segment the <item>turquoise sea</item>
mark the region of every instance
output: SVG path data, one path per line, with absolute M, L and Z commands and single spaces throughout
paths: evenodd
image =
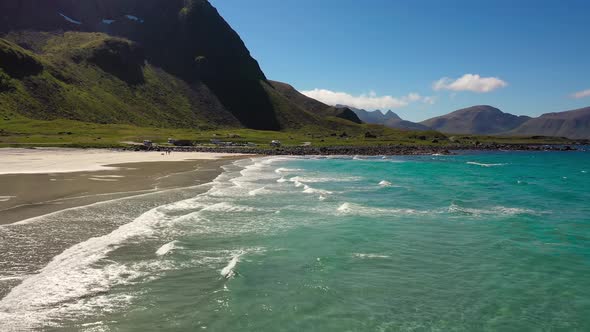
M 65 211 L 23 224 L 0 227 L 0 330 L 103 331 L 590 331 L 590 152 L 501 152 L 493 153 L 461 153 L 454 156 L 305 158 L 269 157 L 242 160 L 227 166 L 225 172 L 205 188 L 187 188 L 123 199 Z M 36 258 L 40 251 L 51 257 L 48 263 Z

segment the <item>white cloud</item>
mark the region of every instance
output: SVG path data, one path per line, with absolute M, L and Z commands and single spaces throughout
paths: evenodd
M 437 97 L 433 96 L 426 96 L 428 97 L 423 97 L 422 101 L 427 104 L 432 105 L 434 105 L 436 101 Z
M 572 94 L 571 97 L 577 99 L 579 99 L 583 98 L 590 97 L 590 89 L 588 89 L 586 90 L 577 92 Z
M 433 83 L 433 89 L 436 91 L 444 90 L 457 91 L 468 91 L 480 93 L 486 93 L 501 88 L 506 87 L 508 83 L 496 77 L 482 77 L 476 74 L 466 74 L 457 79 L 453 79 L 445 77 Z
M 375 92 L 371 92 L 368 94 L 363 94 L 356 96 L 343 92 L 339 92 L 323 89 L 313 89 L 315 90 L 301 91 L 301 93 L 311 98 L 315 99 L 332 106 L 339 104 L 361 109 L 374 110 L 384 110 L 405 107 L 411 103 L 416 102 L 422 102 L 430 104 L 434 104 L 435 100 L 434 97 L 424 97 L 416 93 L 411 93 L 406 96 L 401 97 L 383 96 L 378 96 Z

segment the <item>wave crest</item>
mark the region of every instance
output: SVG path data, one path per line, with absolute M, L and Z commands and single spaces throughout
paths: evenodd
M 466 164 L 470 165 L 474 165 L 488 168 L 491 167 L 504 166 L 508 164 L 503 163 L 494 163 L 490 164 L 475 162 L 467 162 Z

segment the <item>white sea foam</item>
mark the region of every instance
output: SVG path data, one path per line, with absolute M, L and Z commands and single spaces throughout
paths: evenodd
M 141 191 L 118 192 L 114 194 L 120 194 L 139 193 L 137 195 L 98 202 L 87 205 L 74 207 L 61 210 L 36 217 L 31 218 L 7 225 L 0 225 L 0 228 L 17 226 L 29 224 L 37 222 L 41 222 L 49 217 L 58 215 L 65 212 L 78 210 L 110 204 L 114 202 L 117 202 L 136 199 L 142 197 L 153 194 L 153 190 L 145 190 Z M 191 200 L 183 201 L 175 203 L 181 206 L 188 204 L 187 201 L 191 204 L 197 204 Z M 161 193 L 168 192 L 173 192 L 178 190 L 187 189 L 185 188 L 178 189 L 170 189 L 162 191 L 158 191 Z M 211 183 L 205 183 L 207 184 L 198 185 L 190 188 L 209 187 Z M 80 196 L 74 198 L 82 198 L 94 196 L 109 195 L 112 194 L 97 194 L 99 195 Z M 160 208 L 164 211 L 168 209 L 168 206 L 163 206 Z M 47 201 L 46 203 L 55 202 L 53 201 Z M 65 199 L 55 200 L 60 201 Z
M 305 183 L 307 182 L 311 183 L 330 182 L 337 179 L 327 178 L 308 178 L 296 176 L 287 180 L 291 182 L 295 185 L 295 187 L 299 188 L 303 187 L 303 193 L 310 194 L 320 194 L 320 200 L 325 200 L 327 196 L 333 194 L 332 191 L 315 188 Z
M 497 206 L 492 209 L 492 213 L 497 212 L 504 215 L 513 215 L 526 214 L 539 215 L 540 213 L 536 211 L 531 209 L 521 208 L 507 207 L 501 206 Z
M 305 185 L 301 182 L 296 180 L 291 179 L 290 181 L 294 183 L 295 187 L 302 187 Z
M 74 245 L 57 256 L 37 274 L 25 279 L 0 301 L 0 312 L 6 312 L 11 314 L 13 319 L 25 320 L 21 322 L 35 326 L 47 320 L 47 315 L 65 309 L 72 304 L 90 295 L 106 292 L 115 285 L 128 283 L 138 278 L 140 274 L 118 263 L 103 261 L 108 255 L 129 240 L 148 237 L 154 234 L 153 228 L 167 219 L 165 215 L 157 208 L 145 213 L 130 223 L 124 225 L 107 235 L 93 238 L 81 243 Z
M 357 258 L 366 259 L 385 259 L 390 258 L 390 256 L 377 254 L 358 253 L 353 253 L 352 256 Z
M 394 185 L 391 182 L 384 180 L 380 182 L 379 185 L 379 186 L 384 187 L 391 187 Z
M 238 263 L 240 258 L 244 253 L 244 251 L 240 251 L 232 257 L 232 258 L 229 262 L 220 272 L 220 273 L 224 278 L 229 279 L 233 278 L 235 275 L 235 269 Z
M 484 163 L 474 162 L 467 162 L 466 164 L 479 166 L 484 167 L 491 167 L 504 166 L 508 164 L 502 163 L 488 164 Z
M 5 202 L 11 200 L 13 198 L 15 198 L 15 196 L 0 196 L 0 202 Z
M 303 192 L 309 194 L 313 194 L 328 195 L 333 194 L 333 192 L 326 190 L 318 189 L 311 187 L 307 185 L 304 185 L 304 189 Z
M 337 209 L 337 213 L 341 215 L 349 215 L 372 216 L 399 216 L 404 215 L 406 216 L 411 215 L 430 214 L 433 212 L 427 211 L 422 211 L 411 209 L 387 208 L 368 207 L 358 204 L 348 203 L 348 202 L 340 205 Z
M 296 176 L 292 178 L 288 181 L 294 182 L 313 183 L 323 183 L 346 182 L 350 182 L 362 180 L 362 178 L 360 177 L 344 177 L 346 176 L 340 177 L 312 177 L 300 176 Z
M 126 176 L 118 175 L 94 175 L 91 177 L 96 178 L 123 178 Z
M 177 248 L 177 244 L 178 242 L 179 241 L 175 240 L 161 246 L 156 252 L 156 255 L 159 256 L 164 256 L 171 252 L 172 251 Z
M 294 173 L 304 171 L 300 169 L 284 168 L 279 168 L 275 170 L 275 173 L 279 174 L 286 173 Z
M 29 276 L 0 276 L 0 281 L 20 280 L 22 280 L 28 277 Z
M 249 196 L 257 196 L 271 193 L 273 192 L 265 187 L 261 187 L 250 191 L 248 193 Z
M 171 268 L 168 260 L 159 260 L 141 269 L 141 264 L 123 265 L 107 259 L 110 253 L 129 243 L 141 242 L 146 238 L 151 238 L 159 235 L 161 231 L 165 231 L 179 219 L 186 218 L 195 223 L 194 213 L 186 213 L 202 208 L 197 214 L 202 211 L 225 212 L 243 212 L 254 211 L 254 208 L 226 202 L 220 202 L 213 194 L 220 190 L 235 190 L 235 186 L 228 181 L 237 174 L 237 167 L 228 167 L 232 171 L 223 173 L 212 183 L 212 187 L 209 191 L 194 198 L 158 207 L 145 213 L 131 222 L 121 226 L 109 234 L 91 239 L 73 246 L 58 255 L 37 274 L 25 278 L 20 285 L 13 288 L 0 302 L 0 327 L 9 322 L 11 328 L 25 330 L 43 326 L 54 318 L 82 314 L 91 314 L 97 309 L 108 311 L 124 301 L 116 301 L 108 292 L 113 286 L 135 282 L 142 278 L 152 278 L 150 271 Z M 243 252 L 232 255 L 232 261 L 223 269 L 225 277 L 232 276 Z M 198 231 L 226 231 L 226 225 L 211 228 L 207 219 L 200 218 L 197 224 Z M 159 256 L 165 256 L 177 247 L 176 241 L 172 241 L 159 248 L 155 253 Z M 247 230 L 242 227 L 236 228 L 236 232 Z M 263 161 L 268 166 L 273 161 Z M 37 219 L 30 219 L 24 223 L 32 222 Z M 247 176 L 257 176 L 255 172 Z M 125 297 L 125 301 L 130 301 L 130 297 Z M 88 206 L 106 203 L 102 202 Z
M 477 217 L 486 215 L 489 216 L 510 216 L 524 214 L 538 215 L 543 214 L 531 209 L 510 207 L 498 206 L 492 207 L 487 209 L 483 209 L 462 207 L 452 202 L 447 211 L 450 213 L 471 215 Z
M 228 202 L 223 202 L 215 204 L 206 207 L 201 211 L 220 212 L 253 212 L 257 210 L 252 207 L 246 206 L 233 204 Z
M 88 179 L 92 181 L 103 182 L 117 182 L 120 180 L 108 178 L 97 178 L 93 177 Z

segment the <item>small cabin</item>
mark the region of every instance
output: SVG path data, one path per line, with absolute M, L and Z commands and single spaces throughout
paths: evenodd
M 147 147 L 151 147 L 153 146 L 153 142 L 150 140 L 144 140 L 143 142 L 143 146 Z
M 271 146 L 276 147 L 281 147 L 282 143 L 278 140 L 272 140 L 271 142 Z

